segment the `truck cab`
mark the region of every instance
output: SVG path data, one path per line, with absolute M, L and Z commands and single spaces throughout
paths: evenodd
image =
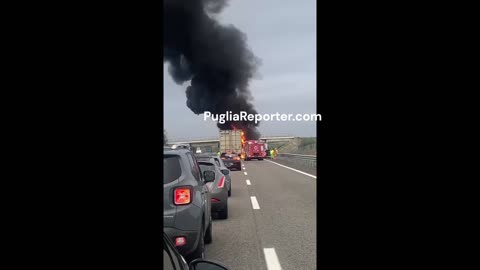
M 266 147 L 265 142 L 256 140 L 246 140 L 245 143 L 244 147 L 245 159 L 247 161 L 252 159 L 263 160 L 266 156 L 266 151 L 265 153 Z

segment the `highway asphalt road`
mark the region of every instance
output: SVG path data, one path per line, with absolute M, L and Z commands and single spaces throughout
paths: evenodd
M 229 199 L 229 216 L 227 220 L 214 219 L 213 226 L 213 243 L 206 245 L 206 258 L 223 262 L 233 270 L 316 270 L 316 178 L 311 177 L 264 160 L 262 161 L 253 160 L 242 162 L 242 171 L 232 171 L 232 195 Z

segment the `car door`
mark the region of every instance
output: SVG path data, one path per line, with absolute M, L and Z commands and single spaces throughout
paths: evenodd
M 204 181 L 203 174 L 199 166 L 195 157 L 190 153 L 187 154 L 187 155 L 192 166 L 192 173 L 197 181 L 199 183 L 198 184 L 195 188 L 200 192 L 202 200 L 202 209 L 204 209 L 204 215 L 206 227 L 208 227 L 209 223 L 210 223 L 211 207 L 211 202 L 210 193 L 207 186 Z
M 215 157 L 213 158 L 215 162 L 218 166 L 221 171 L 224 170 L 229 170 L 225 165 L 221 159 L 217 157 Z M 228 188 L 230 191 L 231 187 L 231 179 L 230 174 L 229 174 L 225 176 L 227 181 Z
M 178 185 L 178 179 L 181 179 L 183 175 L 183 171 L 186 169 L 179 156 L 175 154 L 165 154 L 164 157 L 163 186 L 164 190 L 163 207 L 163 218 L 165 227 L 170 227 L 174 225 L 175 216 L 176 210 L 176 206 L 173 202 L 173 189 Z

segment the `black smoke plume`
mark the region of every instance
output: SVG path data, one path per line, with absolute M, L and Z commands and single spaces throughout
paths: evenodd
M 248 88 L 250 79 L 256 74 L 259 61 L 249 49 L 246 43 L 246 35 L 232 25 L 225 26 L 218 23 L 212 16 L 222 10 L 227 4 L 227 0 L 164 0 L 164 61 L 169 63 L 168 71 L 178 85 L 190 80 L 190 85 L 186 88 L 187 105 L 196 115 L 208 111 L 214 114 L 223 114 L 229 111 L 236 113 L 243 111 L 253 114 L 257 113 L 252 104 L 252 97 Z M 216 125 L 221 129 L 244 129 L 246 139 L 258 139 L 260 135 L 255 122 L 239 121 Z

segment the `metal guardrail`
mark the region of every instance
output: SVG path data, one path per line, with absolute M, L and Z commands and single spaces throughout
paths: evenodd
M 277 159 L 284 160 L 288 160 L 301 165 L 307 165 L 305 166 L 316 168 L 317 164 L 316 165 L 317 157 L 318 156 L 312 155 L 303 155 L 287 153 L 279 153 L 277 157 Z

